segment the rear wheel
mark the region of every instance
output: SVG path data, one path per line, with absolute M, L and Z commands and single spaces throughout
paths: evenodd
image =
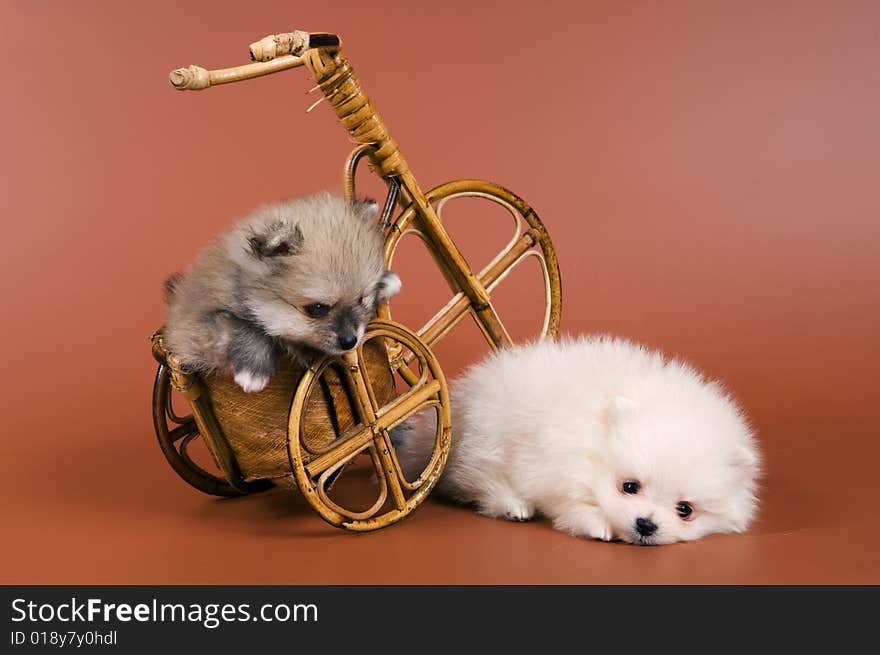
M 170 373 L 166 364 L 160 364 L 157 373 L 153 393 L 153 413 L 154 425 L 160 447 L 170 465 L 181 478 L 195 488 L 210 495 L 229 497 L 244 495 L 245 491 L 237 490 L 224 479 L 209 472 L 194 462 L 188 451 L 189 446 L 201 436 L 193 415 L 179 416 L 175 413 L 172 402 L 172 386 L 170 382 Z
M 561 308 L 561 286 L 558 262 L 550 237 L 536 213 L 525 201 L 507 189 L 491 182 L 479 180 L 458 180 L 438 186 L 427 193 L 426 197 L 442 223 L 444 208 L 453 203 L 465 200 L 487 202 L 499 205 L 509 213 L 514 225 L 512 237 L 505 247 L 475 275 L 489 295 L 520 264 L 530 258 L 538 259 L 543 277 L 544 299 L 544 314 L 539 336 L 555 337 L 559 328 Z M 448 279 L 454 296 L 442 307 L 416 333 L 427 346 L 431 347 L 457 326 L 465 316 L 471 315 L 479 324 L 479 320 L 467 296 Z M 413 235 L 424 241 L 427 248 L 437 257 L 428 238 L 420 228 L 416 205 L 409 205 L 387 230 L 385 247 L 386 265 L 391 268 L 397 250 L 404 236 Z M 380 309 L 380 317 L 391 319 L 390 305 Z M 491 343 L 485 329 L 480 328 Z

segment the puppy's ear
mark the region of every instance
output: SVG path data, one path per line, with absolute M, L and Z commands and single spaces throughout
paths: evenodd
M 637 408 L 637 403 L 629 398 L 622 396 L 616 396 L 609 402 L 608 411 L 608 421 L 609 425 L 615 425 L 623 418 L 635 412 Z
M 301 250 L 304 240 L 302 233 L 298 225 L 292 226 L 285 222 L 279 221 L 261 228 L 256 229 L 248 239 L 248 243 L 251 253 L 258 259 L 267 259 L 297 255 Z
M 184 274 L 178 272 L 171 275 L 164 281 L 164 295 L 166 302 L 169 302 L 179 287 L 184 277 Z
M 375 289 L 376 304 L 384 304 L 401 290 L 402 283 L 399 277 L 393 271 L 386 270 L 382 275 Z
M 379 214 L 379 207 L 377 202 L 370 198 L 365 198 L 362 200 L 356 200 L 352 202 L 352 206 L 357 216 L 358 216 L 367 221 L 374 219 Z

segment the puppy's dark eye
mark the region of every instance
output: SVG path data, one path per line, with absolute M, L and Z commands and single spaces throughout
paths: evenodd
M 638 493 L 640 489 L 640 484 L 635 481 L 627 481 L 622 484 L 622 489 L 623 493 L 629 494 L 633 495 Z
M 308 316 L 312 318 L 321 318 L 327 315 L 330 309 L 330 306 L 322 303 L 314 303 L 305 306 L 303 309 Z
M 676 511 L 680 518 L 684 519 L 688 519 L 692 515 L 693 511 L 692 507 L 689 503 L 681 502 L 676 505 Z

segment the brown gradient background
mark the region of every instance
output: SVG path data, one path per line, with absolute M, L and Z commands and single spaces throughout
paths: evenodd
M 332 2 L 188 3 L 6 2 L 0 15 L 3 95 L 2 111 L 2 390 L 2 583 L 878 583 L 878 382 L 880 314 L 880 7 L 874 2 Z M 425 187 L 460 177 L 488 177 L 518 192 L 538 210 L 557 244 L 564 284 L 563 328 L 568 332 L 608 331 L 681 355 L 725 382 L 744 404 L 760 434 L 767 468 L 760 519 L 748 533 L 653 549 L 574 539 L 553 531 L 547 523 L 509 524 L 431 499 L 404 523 L 372 535 L 351 535 L 327 526 L 297 496 L 278 492 L 226 502 L 203 496 L 177 478 L 154 443 L 149 398 L 155 368 L 147 336 L 163 321 L 162 280 L 188 263 L 209 237 L 258 203 L 328 187 L 337 189 L 349 142 L 326 105 L 307 115 L 309 81 L 302 70 L 197 94 L 176 93 L 166 82 L 169 69 L 192 63 L 215 67 L 245 63 L 247 43 L 269 33 L 297 28 L 340 32 L 351 60 Z M 470 327 L 442 346 L 442 365 L 453 374 L 479 352 Z M 406 273 L 407 311 L 421 311 L 433 270 L 427 261 Z M 476 244 L 495 237 L 492 224 L 475 220 L 462 231 Z M 514 304 L 503 317 L 521 331 L 536 310 Z

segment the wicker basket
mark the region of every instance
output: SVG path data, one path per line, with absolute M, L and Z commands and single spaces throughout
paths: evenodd
M 215 417 L 222 427 L 226 440 L 233 451 L 245 482 L 291 476 L 287 445 L 287 433 L 290 408 L 294 392 L 306 368 L 289 362 L 281 364 L 263 392 L 253 394 L 244 394 L 229 376 L 213 375 L 205 378 L 204 382 Z M 356 405 L 344 380 L 343 364 L 327 367 L 318 387 L 311 395 L 300 430 L 300 440 L 304 448 L 313 453 L 325 452 L 330 446 L 351 431 L 356 424 Z M 395 394 L 386 350 L 380 341 L 374 339 L 365 346 L 366 370 L 381 405 L 387 404 Z

